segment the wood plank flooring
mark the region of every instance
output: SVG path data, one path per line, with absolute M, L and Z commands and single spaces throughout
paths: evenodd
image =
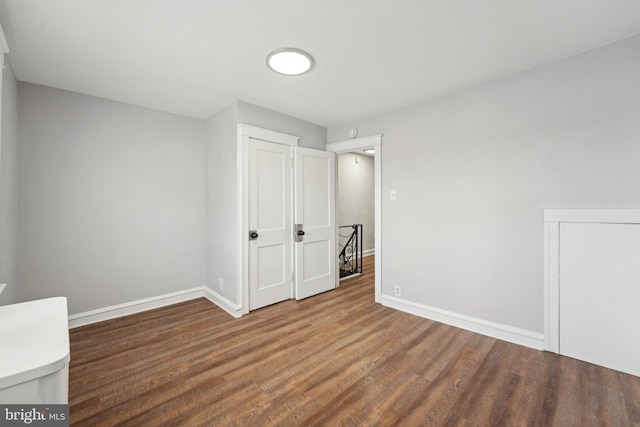
M 543 426 L 640 425 L 640 378 L 549 353 L 529 349 L 393 310 L 374 303 L 373 257 L 367 257 L 363 276 L 343 281 L 338 289 L 301 301 L 288 301 L 252 312 L 236 320 L 204 298 L 71 330 L 70 401 L 72 426 L 208 426 L 218 425 L 383 426 L 458 426 Z

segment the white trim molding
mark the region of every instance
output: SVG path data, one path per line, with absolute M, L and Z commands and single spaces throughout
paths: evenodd
M 298 146 L 300 137 L 258 127 L 250 125 L 239 123 L 237 127 L 239 136 L 246 136 L 251 138 L 285 145 Z
M 382 295 L 382 302 L 383 305 L 405 312 L 480 334 L 538 350 L 542 350 L 544 346 L 544 334 L 484 320 L 437 308 L 417 303 L 392 296 Z
M 339 153 L 348 152 L 359 149 L 372 147 L 377 148 L 376 146 L 381 144 L 382 134 L 377 134 L 379 135 L 375 135 L 348 140 L 339 142 L 331 143 L 326 145 L 326 150 L 329 151 Z M 375 154 L 378 154 L 378 151 L 376 150 Z
M 92 310 L 75 314 L 69 315 L 69 327 L 73 328 L 85 325 L 141 312 L 201 297 L 204 297 L 202 287 L 198 287 L 157 296 L 142 299 Z
M 230 302 L 207 287 L 198 287 L 189 289 L 152 297 L 115 305 L 75 314 L 68 316 L 69 324 L 69 328 L 73 328 L 125 316 L 142 312 L 178 303 L 203 297 L 207 299 L 234 317 L 240 317 L 240 307 Z
M 560 228 L 561 223 L 597 223 L 620 224 L 640 224 L 640 209 L 636 208 L 628 209 L 544 209 L 544 260 L 545 264 L 544 287 L 544 332 L 545 338 L 544 349 L 551 352 L 560 353 L 560 338 L 559 334 L 560 322 L 560 248 L 561 241 Z
M 562 222 L 581 223 L 609 223 L 632 224 L 640 224 L 640 208 L 632 208 L 630 209 L 544 209 L 544 219 L 545 223 L 558 223 Z
M 559 222 L 544 222 L 544 246 L 545 250 L 544 259 L 544 276 L 545 280 L 544 289 L 544 320 L 545 350 L 559 354 Z
M 326 145 L 326 150 L 338 154 L 371 147 L 375 148 L 374 163 L 374 246 L 373 251 L 376 255 L 376 261 L 374 266 L 375 276 L 375 302 L 381 303 L 382 291 L 382 210 L 382 151 L 381 147 L 382 143 L 382 134 L 370 136 L 332 143 Z

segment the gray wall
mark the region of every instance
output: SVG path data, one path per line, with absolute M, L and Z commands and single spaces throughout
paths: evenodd
M 238 101 L 238 122 L 255 126 L 279 132 L 300 137 L 299 144 L 302 147 L 317 149 L 324 151 L 327 140 L 327 130 L 325 127 L 318 125 L 290 116 L 261 107 L 242 101 Z
M 236 205 L 237 189 L 236 168 L 237 160 L 237 103 L 234 103 L 215 114 L 206 121 L 207 137 L 207 189 L 207 207 L 206 216 L 207 238 L 207 274 L 206 283 L 209 288 L 226 297 L 229 301 L 238 304 L 237 273 L 237 209 Z M 219 279 L 223 279 L 223 289 L 219 289 Z
M 7 287 L 0 296 L 0 305 L 12 303 L 17 301 L 16 274 L 16 252 L 18 183 L 17 178 L 18 171 L 16 167 L 17 161 L 18 137 L 17 129 L 18 125 L 17 110 L 17 82 L 7 55 L 5 55 L 5 67 L 2 79 L 2 106 L 0 150 L 0 255 L 0 283 L 6 283 Z
M 19 82 L 18 105 L 20 146 L 18 162 L 19 185 L 18 262 L 18 300 L 28 300 L 57 295 L 67 295 L 71 314 L 200 286 L 205 281 L 205 125 L 204 121 L 27 83 Z
M 339 225 L 363 224 L 362 249 L 366 251 L 374 248 L 374 205 L 374 158 L 363 154 L 343 153 L 338 155 L 338 215 Z M 340 229 L 340 235 L 350 234 L 351 230 Z M 356 156 L 360 162 L 355 163 Z M 343 245 L 345 239 L 340 239 Z
M 236 221 L 236 196 L 237 122 L 301 136 L 301 146 L 323 149 L 326 143 L 326 128 L 239 101 L 203 121 L 23 82 L 19 85 L 18 110 L 20 118 L 20 155 L 17 168 L 20 176 L 17 272 L 20 287 L 16 298 L 21 301 L 57 295 L 67 295 L 71 314 L 205 285 L 238 304 Z M 219 279 L 223 279 L 224 289 L 219 289 Z
M 402 286 L 402 299 L 537 332 L 543 332 L 543 208 L 640 208 L 640 78 L 640 37 L 636 37 L 463 92 L 368 120 L 329 129 L 329 141 L 345 140 L 348 128 L 356 126 L 362 136 L 382 133 L 382 201 L 383 295 L 393 295 L 393 285 Z M 397 189 L 397 201 L 389 201 L 389 192 Z

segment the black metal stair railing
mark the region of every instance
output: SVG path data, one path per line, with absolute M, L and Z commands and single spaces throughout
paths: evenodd
M 362 224 L 353 224 L 339 227 L 340 230 L 347 229 L 352 229 L 351 234 L 341 234 L 339 231 L 339 244 L 342 249 L 339 254 L 339 262 L 340 278 L 347 277 L 358 273 L 362 273 Z

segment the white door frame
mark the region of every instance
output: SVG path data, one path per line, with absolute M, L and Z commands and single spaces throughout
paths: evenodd
M 249 314 L 249 247 L 248 243 L 249 209 L 249 169 L 248 164 L 249 138 L 256 139 L 268 142 L 296 147 L 299 141 L 299 137 L 244 124 L 238 123 L 237 128 L 237 232 L 238 251 L 237 278 L 239 284 L 238 291 L 238 299 L 241 305 L 241 314 Z M 293 253 L 290 253 L 291 258 L 293 261 Z
M 382 218 L 381 211 L 382 191 L 381 170 L 382 166 L 381 145 L 382 134 L 359 138 L 328 144 L 326 146 L 326 150 L 337 154 L 350 152 L 361 149 L 370 148 L 375 148 L 374 163 L 374 251 L 376 260 L 375 265 L 375 302 L 380 303 L 382 292 L 382 259 L 381 230 Z M 339 238 L 336 235 L 336 243 Z

